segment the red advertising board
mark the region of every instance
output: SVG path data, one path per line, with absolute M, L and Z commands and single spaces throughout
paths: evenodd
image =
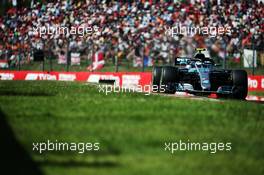
M 256 91 L 264 91 L 264 76 L 249 76 L 248 79 L 248 86 L 249 90 Z
M 118 73 L 104 72 L 48 72 L 26 71 L 0 71 L 0 80 L 47 80 L 70 81 L 82 81 L 86 82 L 97 83 L 101 80 L 114 80 L 115 84 L 123 87 L 129 87 L 141 85 L 141 86 L 150 85 L 151 83 L 151 78 L 152 74 L 149 72 L 122 72 Z M 264 76 L 248 76 L 248 87 L 250 91 L 264 91 Z
M 151 82 L 151 73 L 129 72 L 116 73 L 104 72 L 100 72 L 96 73 L 92 72 L 47 72 L 25 71 L 0 71 L 0 80 L 48 80 L 69 81 L 82 81 L 86 82 L 97 83 L 101 80 L 114 80 L 115 84 L 119 86 L 126 86 L 124 87 L 142 85 L 140 86 L 149 85 Z

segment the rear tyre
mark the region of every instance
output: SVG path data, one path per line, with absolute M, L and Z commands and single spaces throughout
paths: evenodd
M 162 92 L 168 93 L 172 93 L 172 94 L 176 92 L 176 84 L 178 81 L 178 68 L 170 66 L 164 66 L 166 67 L 162 67 L 160 82 L 160 87 L 161 91 L 163 89 L 165 90 Z
M 158 93 L 159 91 L 160 82 L 162 67 L 154 67 L 152 71 L 152 87 L 153 89 L 157 89 Z M 154 93 L 154 90 L 153 91 Z
M 248 81 L 247 72 L 243 70 L 233 70 L 232 73 L 233 86 L 232 89 L 232 97 L 235 99 L 245 99 L 247 95 L 248 91 Z

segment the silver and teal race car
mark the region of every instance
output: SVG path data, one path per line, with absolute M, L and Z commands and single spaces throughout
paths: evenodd
M 204 49 L 197 49 L 197 52 L 193 58 L 180 57 L 175 59 L 175 63 L 174 66 L 158 66 L 153 68 L 152 81 L 152 85 L 160 87 L 160 92 L 168 93 L 183 92 L 187 92 L 191 94 L 200 95 L 204 95 L 217 94 L 218 97 L 225 97 L 237 99 L 245 99 L 247 95 L 248 91 L 248 83 L 247 72 L 244 70 L 231 70 L 219 69 L 216 65 L 212 59 L 205 57 L 205 54 L 203 53 Z

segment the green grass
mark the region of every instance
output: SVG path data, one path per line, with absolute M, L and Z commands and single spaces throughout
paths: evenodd
M 263 175 L 264 153 L 264 109 L 263 105 L 249 102 L 229 100 L 219 101 L 205 101 L 182 99 L 153 95 L 148 96 L 137 93 L 126 93 L 103 95 L 95 86 L 79 83 L 42 81 L 0 81 L 0 107 L 14 131 L 18 139 L 38 164 L 45 174 L 64 174 L 71 175 L 80 174 L 98 174 L 102 175 L 117 174 L 123 175 L 134 174 L 154 175 L 158 174 L 171 175 L 182 174 L 186 175 L 199 174 L 203 175 L 216 174 L 222 175 L 245 174 Z M 47 152 L 41 155 L 32 151 L 32 142 L 38 142 L 47 141 L 48 139 L 53 141 L 74 142 L 100 142 L 100 151 L 81 154 L 74 152 Z M 199 151 L 178 151 L 173 154 L 164 151 L 164 142 L 178 142 L 179 140 L 188 141 L 188 139 L 192 142 L 232 142 L 232 150 L 228 152 L 219 152 L 215 154 Z
M 263 96 L 264 96 L 264 92 L 262 91 L 252 91 L 247 93 L 250 95 Z

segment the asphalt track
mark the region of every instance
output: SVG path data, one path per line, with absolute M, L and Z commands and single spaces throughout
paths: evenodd
M 203 100 L 219 102 L 223 102 L 227 100 L 232 100 L 234 99 L 222 98 L 218 98 L 216 95 L 202 96 L 193 95 L 186 92 L 176 92 L 175 94 L 171 94 L 157 93 L 153 93 L 151 94 L 166 96 L 178 98 L 190 99 L 195 100 Z M 260 96 L 252 95 L 248 95 L 244 101 L 247 102 L 252 102 L 260 104 L 264 104 L 264 97 Z
M 218 98 L 216 94 L 212 94 L 208 96 L 199 96 L 187 93 L 188 92 L 177 92 L 174 94 L 156 93 L 150 93 L 153 95 L 158 95 L 171 97 L 176 98 L 188 99 L 195 100 L 204 100 L 216 102 L 223 102 L 227 100 L 233 100 L 235 99 L 222 98 Z M 242 101 L 247 102 L 252 102 L 258 104 L 264 104 L 264 98 L 263 96 L 249 95 L 248 95 L 245 100 Z M 99 84 L 97 83 L 85 83 L 85 84 L 94 86 L 99 87 Z M 144 93 L 143 91 L 142 93 Z

